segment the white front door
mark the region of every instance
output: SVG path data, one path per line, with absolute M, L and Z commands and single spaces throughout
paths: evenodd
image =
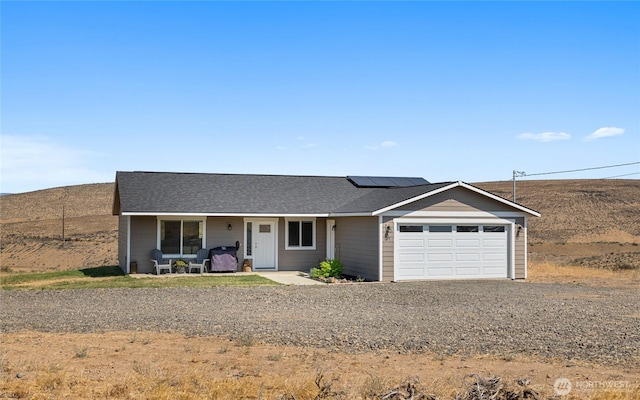
M 335 231 L 336 225 L 335 220 L 326 220 L 326 239 L 327 237 L 326 244 L 326 259 L 335 259 Z
M 277 269 L 276 264 L 276 236 L 277 220 L 258 220 L 252 221 L 253 231 L 252 245 L 253 267 L 254 270 L 273 270 Z

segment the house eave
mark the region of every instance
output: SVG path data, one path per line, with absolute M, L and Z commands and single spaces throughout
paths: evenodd
M 330 217 L 370 217 L 374 215 L 370 212 L 345 212 L 343 213 L 330 213 L 329 216 Z
M 122 215 L 135 216 L 173 216 L 196 217 L 250 217 L 261 218 L 284 217 L 288 218 L 309 217 L 317 218 L 328 217 L 329 213 L 198 213 L 176 212 L 122 212 Z

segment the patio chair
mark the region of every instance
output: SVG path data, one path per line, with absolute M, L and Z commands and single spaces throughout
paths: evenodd
M 160 249 L 154 249 L 151 253 L 151 261 L 154 265 L 157 275 L 160 275 L 163 270 L 167 270 L 170 275 L 172 271 L 171 260 L 167 260 L 167 262 L 163 265 L 163 255 Z
M 190 261 L 187 271 L 190 274 L 192 269 L 199 269 L 200 273 L 206 272 L 206 263 L 210 260 L 206 258 L 204 258 L 208 256 L 208 250 L 206 249 L 201 249 L 197 251 L 196 256 L 196 261 L 195 263 Z

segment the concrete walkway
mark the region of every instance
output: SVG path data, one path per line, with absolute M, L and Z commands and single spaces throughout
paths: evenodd
M 245 272 L 223 273 L 215 273 L 195 274 L 177 273 L 156 275 L 154 274 L 131 274 L 131 278 L 171 278 L 195 276 L 231 276 L 254 275 L 258 275 L 275 282 L 286 285 L 325 285 L 327 284 L 310 278 L 309 279 L 307 274 L 303 274 L 297 271 L 267 271 L 263 272 Z
M 307 277 L 307 275 L 303 276 L 300 272 L 294 271 L 273 271 L 271 272 L 255 272 L 255 274 L 271 280 L 281 284 L 290 285 L 325 285 L 327 284 Z

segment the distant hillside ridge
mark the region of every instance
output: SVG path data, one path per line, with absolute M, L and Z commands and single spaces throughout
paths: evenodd
M 601 242 L 640 243 L 640 180 L 602 179 L 598 180 L 525 180 L 516 182 L 516 202 L 541 213 L 542 217 L 529 219 L 529 242 L 536 241 L 562 243 L 584 243 Z M 493 182 L 477 183 L 476 186 L 509 200 L 513 199 L 513 181 Z
M 95 183 L 46 189 L 30 192 L 4 195 L 0 197 L 0 222 L 6 223 L 11 222 L 22 222 L 61 218 L 64 206 L 65 217 L 71 218 L 76 217 L 98 215 L 111 215 L 115 183 Z
M 529 241 L 562 242 L 585 242 L 600 241 L 633 243 L 640 242 L 640 180 L 524 180 L 516 182 L 517 203 L 541 213 L 541 218 L 533 217 L 529 219 Z M 0 223 L 39 221 L 54 219 L 61 219 L 63 205 L 66 218 L 111 215 L 114 192 L 114 183 L 97 183 L 56 188 L 0 197 Z M 509 200 L 513 199 L 512 181 L 471 183 L 473 185 Z

